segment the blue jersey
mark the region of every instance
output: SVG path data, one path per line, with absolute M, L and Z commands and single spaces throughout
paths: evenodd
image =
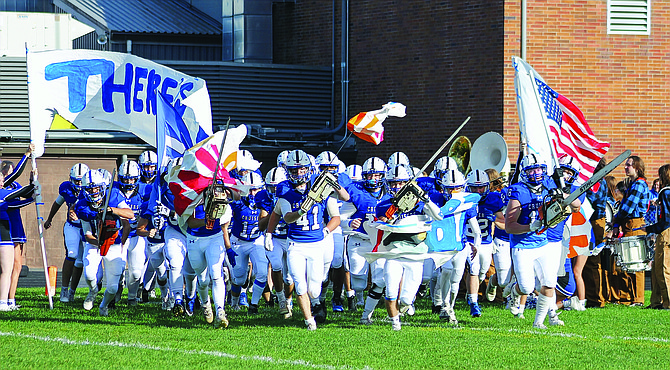
M 327 199 L 320 203 L 317 203 L 306 213 L 299 218 L 296 222 L 288 224 L 288 238 L 298 242 L 317 242 L 324 239 L 323 229 L 324 225 L 323 223 L 325 206 Z M 307 191 L 302 193 L 294 189 L 290 182 L 287 180 L 278 185 L 277 190 L 281 186 L 284 190 L 282 195 L 278 196 L 280 202 L 284 199 L 290 206 L 290 211 L 295 212 L 299 210 L 302 203 L 307 197 Z
M 136 232 L 137 224 L 142 213 L 140 213 L 142 204 L 143 203 L 141 195 L 136 191 L 134 191 L 128 196 L 124 193 L 117 187 L 113 187 L 111 191 L 112 191 L 110 198 L 110 204 L 112 203 L 112 199 L 116 199 L 115 202 L 119 203 L 123 201 L 133 210 L 134 215 L 134 219 L 130 220 L 129 219 L 131 230 L 129 237 L 136 236 Z
M 232 218 L 233 222 L 231 231 L 234 236 L 241 240 L 248 241 L 256 240 L 261 234 L 258 226 L 260 211 L 261 210 L 254 205 L 250 206 L 245 199 L 243 199 L 229 203 L 232 211 Z
M 540 193 L 531 192 L 528 186 L 523 183 L 516 183 L 509 187 L 509 200 L 517 200 L 521 206 L 521 210 L 517 222 L 522 225 L 529 225 L 532 219 L 539 219 L 539 212 L 543 204 L 544 199 L 548 192 L 546 188 L 542 185 Z M 535 231 L 521 234 L 510 234 L 510 247 L 515 248 L 531 249 L 541 247 L 547 244 L 547 238 L 546 233 L 537 234 Z
M 497 238 L 504 241 L 509 241 L 509 235 L 504 229 L 500 229 L 496 225 L 494 233 L 494 238 Z M 504 187 L 501 192 L 491 192 L 493 193 L 497 193 L 503 205 L 503 208 L 507 206 L 508 202 L 508 187 Z
M 148 202 L 143 202 L 140 211 L 140 217 L 146 219 L 148 223 L 145 229 L 148 230 L 157 229 L 156 225 L 154 225 L 154 210 L 157 203 L 153 203 L 150 207 L 150 203 Z M 164 235 L 165 226 L 163 229 L 159 230 L 155 233 L 154 237 L 147 236 L 147 241 L 156 244 L 165 242 Z
M 420 188 L 424 190 L 429 197 L 435 196 L 439 196 L 439 194 L 442 194 L 441 187 L 438 179 L 431 177 L 420 177 L 416 179 L 417 184 Z
M 550 242 L 555 242 L 562 241 L 563 237 L 563 233 L 564 231 L 567 218 L 566 218 L 557 225 L 547 230 L 547 240 Z M 546 181 L 546 185 L 548 189 L 556 188 L 555 182 L 553 180 L 549 181 Z M 573 184 L 571 187 L 571 193 L 579 189 L 579 187 Z M 579 196 L 579 201 L 584 202 L 586 195 L 585 193 Z
M 149 200 L 152 190 L 154 187 L 154 182 L 148 183 L 140 182 L 138 186 L 137 191 L 140 195 L 143 201 L 145 202 Z
M 64 198 L 65 203 L 68 208 L 72 207 L 76 203 L 79 198 L 81 191 L 75 189 L 71 182 L 69 180 L 61 183 L 59 187 L 59 195 Z M 70 221 L 68 217 L 67 222 L 72 225 L 80 228 L 82 223 L 78 220 L 74 221 Z
M 75 212 L 78 218 L 91 224 L 93 235 L 96 236 L 98 228 L 96 218 L 99 210 L 91 208 L 88 202 L 81 197 L 77 202 L 74 207 Z M 117 197 L 111 197 L 108 206 L 116 208 L 128 208 L 127 204 L 122 201 L 124 200 Z M 122 228 L 121 220 L 117 218 L 116 223 L 116 227 L 119 228 L 119 232 L 114 244 L 121 244 Z
M 485 197 L 481 198 L 478 204 L 476 214 L 477 219 L 481 233 L 481 244 L 490 244 L 493 240 L 493 231 L 494 223 L 490 220 L 495 217 L 495 213 L 501 212 L 504 206 L 499 193 L 495 192 L 489 192 Z M 470 226 L 468 224 L 466 232 L 467 240 L 472 243 L 474 243 L 474 234 Z
M 263 189 L 255 195 L 256 206 L 264 210 L 269 214 L 272 213 L 276 204 L 277 198 L 272 194 L 265 189 Z M 273 233 L 273 237 L 281 239 L 286 239 L 288 230 L 286 224 L 283 219 L 280 219 Z
M 204 226 L 197 228 L 187 228 L 187 233 L 193 236 L 200 237 L 206 237 L 215 235 L 222 232 L 221 228 L 218 222 L 215 221 L 214 227 L 210 231 Z M 204 209 L 204 205 L 200 203 L 195 209 L 193 215 L 194 219 L 206 219 L 206 215 Z
M 349 193 L 350 195 L 350 202 L 355 206 L 356 210 L 349 219 L 353 220 L 358 218 L 364 221 L 367 220 L 368 216 L 377 217 L 377 207 L 379 204 L 392 198 L 386 191 L 380 190 L 376 195 L 366 190 L 359 189 L 358 187 L 354 186 Z M 361 224 L 355 231 L 365 234 L 367 234 L 363 226 L 363 222 Z

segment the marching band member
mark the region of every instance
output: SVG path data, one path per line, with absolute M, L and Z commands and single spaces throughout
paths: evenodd
M 76 215 L 82 222 L 82 229 L 87 243 L 84 252 L 84 273 L 89 289 L 89 293 L 84 301 L 84 309 L 88 311 L 92 309 L 98 290 L 97 274 L 101 262 L 104 266 L 105 278 L 107 285 L 99 312 L 101 316 L 108 316 L 108 305 L 115 300 L 121 278 L 126 262 L 126 242 L 131 229 L 128 220 L 134 218 L 134 212 L 121 197 L 110 197 L 108 206 L 105 211 L 104 207 L 105 197 L 108 190 L 105 186 L 105 181 L 101 173 L 96 170 L 90 170 L 83 176 L 82 183 L 83 197 L 76 203 L 75 208 Z M 101 217 L 103 212 L 106 212 L 105 219 Z M 110 220 L 112 225 L 107 225 Z
M 81 189 L 82 178 L 89 169 L 88 166 L 82 163 L 77 163 L 70 170 L 70 179 L 60 184 L 59 189 L 59 195 L 53 203 L 51 207 L 50 212 L 44 224 L 44 228 L 47 229 L 51 228 L 53 218 L 63 204 L 65 203 L 67 207 L 67 220 L 63 227 L 63 232 L 66 251 L 66 256 L 63 262 L 62 271 L 62 286 L 60 296 L 60 301 L 66 303 L 73 300 L 75 292 L 83 271 L 83 257 L 84 241 L 81 229 L 81 222 L 76 215 L 74 210 L 74 206 L 78 199 Z
M 609 285 L 605 265 L 605 254 L 610 252 L 609 249 L 604 249 L 599 254 L 588 257 L 584 266 L 582 276 L 584 281 L 585 289 L 586 307 L 604 307 L 609 298 Z M 590 221 L 594 235 L 594 245 L 598 246 L 603 243 L 606 235 L 607 224 L 606 215 L 608 186 L 605 179 L 601 179 L 598 184 L 586 191 L 586 196 L 593 208 L 593 213 L 590 218 Z M 599 162 L 594 171 L 596 173 L 607 164 L 603 157 Z
M 644 220 L 649 203 L 650 196 L 645 174 L 645 165 L 641 158 L 637 156 L 630 156 L 625 163 L 625 172 L 630 184 L 623 197 L 619 211 L 615 218 L 614 230 L 613 234 L 617 236 L 621 230 L 623 237 L 645 235 L 647 234 L 643 229 L 645 222 Z M 618 273 L 613 274 L 612 288 L 618 293 L 618 303 L 634 306 L 642 306 L 644 303 L 644 272 L 636 272 L 630 273 L 624 272 Z
M 660 211 L 659 221 L 646 227 L 646 232 L 657 234 L 651 273 L 654 278 L 654 284 L 652 291 L 649 308 L 656 309 L 670 309 L 670 163 L 660 167 L 658 171 L 661 189 L 658 193 L 657 200 L 657 206 Z
M 281 184 L 283 189 L 278 189 L 278 201 L 271 216 L 277 219 L 281 216 L 288 225 L 288 263 L 295 285 L 295 289 L 298 296 L 298 303 L 303 313 L 308 330 L 316 330 L 316 322 L 311 311 L 319 312 L 319 299 L 323 277 L 323 240 L 339 223 L 339 210 L 336 200 L 330 197 L 320 203 L 315 203 L 306 213 L 301 207 L 307 196 L 308 188 L 311 184 L 310 177 L 310 160 L 306 153 L 300 150 L 290 152 L 285 164 L 289 174 L 289 180 Z M 271 235 L 278 221 L 270 218 L 265 240 L 266 246 L 273 241 Z M 341 187 L 337 191 L 338 196 L 344 199 L 349 199 L 345 189 Z M 326 209 L 331 217 L 329 224 L 324 226 L 323 214 Z
M 481 196 L 477 208 L 477 219 L 481 235 L 481 243 L 477 249 L 477 255 L 474 259 L 468 258 L 469 274 L 468 273 L 467 300 L 471 310 L 471 316 L 476 317 L 480 317 L 482 313 L 477 301 L 480 282 L 484 280 L 489 269 L 491 262 L 494 248 L 493 239 L 494 227 L 504 227 L 504 216 L 502 212 L 504 205 L 500 197 L 499 193 L 489 191 L 490 184 L 488 174 L 484 171 L 479 169 L 475 169 L 467 175 L 467 191 Z M 473 231 L 468 227 L 466 233 L 468 242 L 475 244 Z
M 224 241 L 227 249 L 231 248 L 236 253 L 235 262 L 231 276 L 232 284 L 232 309 L 236 311 L 240 310 L 239 296 L 248 276 L 249 260 L 252 266 L 252 274 L 255 278 L 253 283 L 254 287 L 250 304 L 248 308 L 248 314 L 253 315 L 258 314 L 258 304 L 267 283 L 268 263 L 264 249 L 264 239 L 260 238 L 261 234 L 258 224 L 261 211 L 257 206 L 255 196 L 262 190 L 265 185 L 261 176 L 254 172 L 247 172 L 242 178 L 242 184 L 250 187 L 249 194 L 230 204 L 232 215 L 232 237 L 228 236 L 228 225 L 224 225 Z

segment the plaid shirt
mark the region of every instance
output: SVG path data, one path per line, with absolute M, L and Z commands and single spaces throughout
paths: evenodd
M 632 183 L 627 191 L 623 200 L 622 200 L 620 209 L 615 219 L 620 226 L 628 219 L 644 217 L 648 209 L 650 200 L 650 194 L 649 189 L 644 179 L 639 178 Z
M 665 230 L 665 229 L 670 228 L 670 188 L 665 188 L 660 191 L 658 196 L 658 200 L 660 212 L 660 216 L 657 222 L 650 226 L 646 228 L 647 233 L 652 233 L 659 234 Z
M 590 220 L 594 221 L 606 217 L 606 201 L 608 188 L 605 180 L 601 179 L 599 182 L 599 189 L 595 192 L 591 189 L 587 190 L 586 197 L 591 204 L 593 209 L 593 213 Z

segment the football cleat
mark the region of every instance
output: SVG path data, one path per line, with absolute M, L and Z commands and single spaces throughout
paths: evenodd
M 547 328 L 547 326 L 542 323 L 534 322 L 533 327 L 533 328 L 537 329 L 546 330 Z
M 138 305 L 138 303 L 137 299 L 128 299 L 128 306 L 130 307 L 134 307 Z
M 185 312 L 186 312 L 183 301 L 181 299 L 177 299 L 172 309 L 173 315 L 176 317 L 180 317 L 184 316 Z
M 354 296 L 348 297 L 347 298 L 347 305 L 348 311 L 353 312 L 357 311 L 357 299 L 355 295 Z
M 313 331 L 317 329 L 317 326 L 315 321 L 313 320 L 305 320 L 306 325 L 307 329 L 308 330 Z
M 373 324 L 373 320 L 369 317 L 362 317 L 359 322 L 360 324 L 367 325 L 371 325 Z
M 239 298 L 239 305 L 242 306 L 248 307 L 249 305 L 246 292 L 241 292 Z
M 227 328 L 229 324 L 229 322 L 226 316 L 225 312 L 222 308 L 218 308 L 216 318 L 214 323 L 214 327 L 218 329 L 219 328 Z
M 96 288 L 90 289 L 88 294 L 84 301 L 83 306 L 84 309 L 88 311 L 92 310 L 94 301 L 96 301 L 95 300 L 97 296 L 98 292 L 97 286 Z
M 194 312 L 195 308 L 195 299 L 194 299 L 187 297 L 186 296 L 184 306 L 185 312 L 187 316 L 192 316 Z
M 293 302 L 292 299 L 287 299 L 286 304 L 287 302 L 287 305 L 288 313 L 284 314 L 284 319 L 288 319 L 292 317 Z
M 332 302 L 332 308 L 333 312 L 344 312 L 344 309 L 342 299 L 340 298 L 333 297 Z
M 141 302 L 144 303 L 148 303 L 149 301 L 149 291 L 143 288 L 141 294 Z
M 320 303 L 313 306 L 312 307 L 312 314 L 314 318 L 317 323 L 323 323 L 326 321 L 327 313 L 325 307 L 325 305 Z
M 240 307 L 239 303 L 233 303 L 235 304 L 231 305 L 231 309 L 234 311 L 240 311 L 241 309 L 241 305 Z
M 99 310 L 100 317 L 101 316 L 105 317 L 109 315 L 108 308 L 106 307 L 100 307 Z
M 418 290 L 416 295 L 417 299 L 421 299 L 426 297 L 427 293 L 427 288 L 426 284 L 421 284 Z
M 557 316 L 559 316 L 557 312 L 554 316 L 549 316 L 549 324 L 552 326 L 564 326 L 564 322 Z
M 470 305 L 470 313 L 472 317 L 481 317 L 482 313 L 480 306 L 479 307 L 478 302 L 471 302 Z
M 208 302 L 207 304 L 203 304 L 203 315 L 207 323 L 212 323 L 214 320 L 214 315 L 212 309 L 211 303 Z
M 449 317 L 449 312 L 448 308 L 444 307 L 443 309 L 442 307 L 439 313 L 439 318 L 443 320 L 449 320 L 450 316 Z
M 60 302 L 64 303 L 68 303 L 70 302 L 70 298 L 69 289 L 67 288 L 63 288 L 61 289 L 60 298 Z
M 497 286 L 492 284 L 492 280 L 493 279 L 489 278 L 486 290 L 486 296 L 487 300 L 491 302 L 495 300 L 496 295 L 497 291 Z
M 518 314 L 514 315 L 515 318 L 525 320 L 525 316 L 524 316 L 523 312 L 519 312 Z
M 435 314 L 440 314 L 441 310 L 442 310 L 442 306 L 440 305 L 434 305 L 433 303 L 432 308 L 432 313 Z
M 400 331 L 401 329 L 401 324 L 398 320 L 398 322 L 392 322 L 392 330 L 396 331 Z
M 248 309 L 247 311 L 248 315 L 258 315 L 258 305 L 254 304 L 250 304 Z
M 1 304 L 0 305 L 0 312 L 9 312 L 13 311 L 11 307 L 5 303 Z
M 288 305 L 286 300 L 283 300 L 278 302 L 279 308 L 279 314 L 284 315 L 289 313 Z

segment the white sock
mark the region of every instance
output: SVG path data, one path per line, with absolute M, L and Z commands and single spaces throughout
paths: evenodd
M 547 297 L 550 298 L 550 306 L 548 310 L 548 313 L 549 317 L 554 317 L 558 314 L 557 313 L 558 308 L 554 298 L 556 297 Z
M 400 323 L 400 317 L 399 315 L 395 315 L 397 316 L 391 317 L 391 319 L 394 324 L 396 323 Z
M 311 324 L 316 325 L 316 323 L 314 317 L 310 317 L 309 319 L 304 320 L 304 321 L 306 325 L 310 325 Z
M 579 301 L 581 305 L 581 306 L 585 308 L 586 303 L 586 299 L 582 299 L 584 300 L 579 300 Z
M 543 324 L 545 320 L 549 310 L 551 306 L 551 301 L 554 297 L 548 297 L 540 293 L 537 300 L 536 311 L 535 324 Z
M 371 317 L 370 316 L 376 307 L 379 301 L 379 299 L 375 299 L 368 296 L 365 301 L 365 306 L 363 315 L 365 316 L 367 312 L 367 317 Z
M 348 290 L 347 293 L 347 297 L 349 298 L 353 298 L 356 294 L 357 293 L 353 290 Z
M 276 296 L 277 296 L 279 302 L 286 301 L 286 299 L 284 291 L 279 290 L 281 291 L 276 292 Z
M 7 304 L 10 306 L 14 306 L 16 304 L 15 299 L 8 299 Z
M 475 303 L 478 301 L 478 294 L 468 294 L 468 296 L 470 300 L 470 302 Z

